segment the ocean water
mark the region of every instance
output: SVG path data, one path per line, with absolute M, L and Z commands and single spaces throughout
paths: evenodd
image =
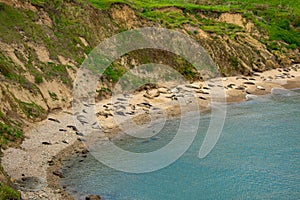
M 210 113 L 202 114 L 198 133 L 193 143 L 186 153 L 174 163 L 160 170 L 143 174 L 132 174 L 116 171 L 102 164 L 89 155 L 85 158 L 80 157 L 66 162 L 63 171 L 66 177 L 61 180 L 61 184 L 78 199 L 84 199 L 85 194 L 99 194 L 104 200 L 159 200 L 222 199 L 300 199 L 300 90 L 290 93 L 271 95 L 245 102 L 228 105 L 226 121 L 220 138 L 213 150 L 205 159 L 198 159 L 199 149 L 203 141 L 210 119 Z M 168 122 L 161 134 L 149 139 L 141 139 L 126 138 L 121 141 L 115 141 L 116 144 L 125 149 L 138 152 L 150 151 L 164 145 L 173 138 L 179 119 Z

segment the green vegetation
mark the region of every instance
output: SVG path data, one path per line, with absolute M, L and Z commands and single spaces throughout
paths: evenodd
M 45 117 L 46 113 L 46 111 L 40 106 L 33 102 L 32 103 L 24 102 L 20 100 L 17 100 L 22 111 L 27 117 L 27 118 L 32 119 L 38 118 L 43 119 Z
M 5 184 L 0 182 L 0 200 L 20 200 L 21 198 L 21 197 L 20 193 L 16 191 L 12 188 Z
M 237 58 L 235 57 L 230 57 L 231 64 L 235 70 L 237 70 L 239 65 L 239 62 Z
M 196 4 L 192 1 L 184 0 L 162 0 L 158 1 L 146 0 L 104 0 L 106 1 L 98 0 L 89 0 L 94 6 L 100 9 L 108 9 L 112 4 L 121 3 L 127 4 L 136 9 L 139 10 L 145 11 L 158 8 L 171 7 L 176 7 L 190 10 L 194 10 L 194 9 L 211 11 L 224 12 L 229 12 L 231 8 L 232 7 L 230 7 L 226 5 L 206 5 Z
M 114 81 L 114 83 L 118 81 L 120 77 L 122 77 L 126 72 L 127 71 L 125 67 L 114 63 L 115 64 L 113 64 L 106 68 L 106 69 L 103 74 L 106 75 L 108 80 L 112 80 L 113 83 Z
M 12 120 L 7 117 L 0 111 L 0 146 L 1 148 L 5 148 L 7 144 L 8 144 L 11 142 L 15 142 L 21 139 L 22 139 L 23 135 L 22 129 L 20 124 Z
M 12 127 L 1 122 L 0 123 L 0 143 L 3 148 L 8 142 L 14 142 L 17 138 L 21 138 L 22 136 L 22 131 L 20 129 L 16 129 Z
M 38 84 L 42 83 L 43 81 L 43 77 L 40 75 L 36 75 L 35 78 L 35 83 Z
M 198 25 L 186 15 L 177 11 L 167 11 L 167 12 L 159 10 L 162 8 L 174 7 L 181 8 L 184 12 L 188 12 L 192 13 L 196 11 L 220 13 L 226 12 L 241 13 L 248 19 L 254 22 L 261 30 L 266 32 L 269 37 L 269 41 L 261 41 L 268 45 L 273 41 L 282 41 L 288 44 L 285 46 L 293 49 L 300 48 L 300 7 L 299 2 L 295 1 L 283 0 L 246 0 L 242 1 L 238 0 L 224 0 L 204 1 L 182 0 L 163 0 L 159 1 L 141 0 L 110 0 L 106 1 L 96 0 L 88 0 L 96 7 L 102 9 L 107 9 L 113 4 L 120 3 L 124 3 L 129 5 L 136 9 L 140 15 L 153 21 L 160 22 L 169 28 L 176 28 L 181 27 L 182 24 L 187 23 Z M 215 23 L 205 23 L 200 27 L 205 31 L 214 33 L 231 35 L 242 30 L 239 28 L 231 25 L 213 22 Z
M 59 100 L 57 94 L 48 90 L 48 93 L 53 100 L 55 101 Z

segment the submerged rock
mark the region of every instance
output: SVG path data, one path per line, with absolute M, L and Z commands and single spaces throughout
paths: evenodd
M 98 195 L 90 195 L 85 198 L 87 200 L 102 200 L 102 198 Z

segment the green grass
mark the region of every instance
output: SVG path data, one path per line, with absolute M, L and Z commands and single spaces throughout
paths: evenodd
M 21 101 L 22 100 L 17 100 L 20 108 L 24 114 L 25 114 L 27 118 L 32 119 L 40 118 L 41 119 L 45 118 L 46 114 L 47 114 L 45 110 L 40 106 L 36 104 L 33 102 L 30 103 Z
M 267 44 L 273 41 L 282 41 L 286 43 L 288 48 L 300 48 L 300 5 L 298 1 L 282 0 L 218 0 L 204 1 L 180 0 L 162 0 L 158 1 L 152 0 L 109 0 L 105 1 L 99 0 L 89 0 L 94 6 L 100 9 L 108 9 L 112 4 L 119 3 L 125 3 L 131 6 L 137 10 L 139 15 L 156 22 L 160 22 L 168 28 L 176 28 L 181 27 L 182 24 L 187 23 L 193 23 L 195 22 L 183 14 L 178 12 L 169 12 L 165 13 L 158 10 L 159 8 L 170 7 L 175 7 L 183 9 L 184 11 L 193 12 L 197 10 L 205 12 L 236 12 L 243 13 L 245 17 L 254 22 L 260 29 L 268 34 L 270 39 L 269 41 L 261 41 Z M 201 28 L 206 31 L 221 34 L 226 34 L 231 35 L 240 30 L 230 27 L 226 27 L 227 25 L 214 23 L 216 24 L 204 24 Z
M 48 93 L 52 99 L 52 100 L 57 101 L 58 99 L 58 98 L 57 94 L 48 90 Z
M 106 1 L 98 0 L 89 0 L 94 6 L 100 9 L 108 9 L 112 4 L 121 3 L 127 4 L 131 6 L 136 9 L 148 10 L 156 8 L 172 7 L 176 7 L 181 8 L 192 10 L 194 9 L 205 10 L 223 12 L 229 12 L 231 8 L 229 6 L 225 5 L 204 5 L 191 3 L 190 1 L 182 0 L 130 0 L 104 0 Z
M 18 140 L 23 138 L 23 132 L 20 124 L 8 118 L 5 114 L 0 111 L 0 144 L 1 148 L 5 148 L 7 144 L 11 143 L 9 142 L 14 142 Z
M 3 149 L 9 142 L 14 142 L 18 139 L 22 138 L 22 133 L 21 129 L 17 129 L 10 126 L 1 122 L 0 123 L 0 145 Z
M 14 190 L 14 189 L 3 183 L 0 183 L 0 200 L 20 200 L 21 198 L 21 197 L 20 193 Z

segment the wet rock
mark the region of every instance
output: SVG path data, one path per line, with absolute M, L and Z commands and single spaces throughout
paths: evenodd
M 102 198 L 98 195 L 89 195 L 84 199 L 89 200 L 102 200 Z
M 81 153 L 83 154 L 85 154 L 89 153 L 89 150 L 85 149 L 84 150 L 83 149 Z

